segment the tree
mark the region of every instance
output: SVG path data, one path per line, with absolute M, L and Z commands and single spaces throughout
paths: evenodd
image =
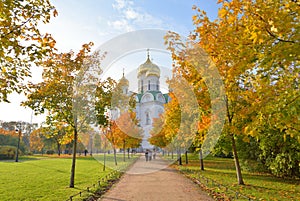
M 107 79 L 101 82 L 98 82 L 96 92 L 96 98 L 95 111 L 98 125 L 105 127 L 109 126 L 110 117 L 111 118 L 112 118 L 110 113 L 112 108 L 112 99 L 114 92 L 115 90 L 116 92 L 117 85 L 116 81 L 109 77 Z
M 70 143 L 72 140 L 72 130 L 68 124 L 64 122 L 58 122 L 55 120 L 51 118 L 53 117 L 49 115 L 47 121 L 47 125 L 46 125 L 40 129 L 40 133 L 41 131 L 43 135 L 44 136 L 48 139 L 50 139 L 54 141 L 57 147 L 57 153 L 59 157 L 62 151 L 61 148 L 62 145 Z
M 4 101 L 9 102 L 7 95 L 13 92 L 21 93 L 24 79 L 31 76 L 30 68 L 34 63 L 38 63 L 46 56 L 50 55 L 55 43 L 55 41 L 50 34 L 42 34 L 38 28 L 39 23 L 48 23 L 51 17 L 57 15 L 55 8 L 51 5 L 49 0 L 35 1 L 28 0 L 22 1 L 5 0 L 0 2 L 1 13 L 0 28 L 0 41 L 1 45 L 0 50 L 0 102 Z
M 153 127 L 150 132 L 151 137 L 149 139 L 150 144 L 154 145 L 155 146 L 159 147 L 163 149 L 164 148 L 170 143 L 166 137 L 166 127 L 164 123 L 164 118 L 163 114 L 160 114 L 158 118 L 154 118 L 153 121 Z
M 2 128 L 0 128 L 0 146 L 3 145 L 7 145 L 14 146 L 16 147 L 18 143 L 18 139 L 19 135 L 15 130 L 6 130 Z M 26 147 L 21 137 L 20 145 L 20 149 L 23 153 L 24 152 L 26 151 Z
M 43 77 L 43 82 L 36 84 L 29 84 L 29 90 L 27 97 L 29 99 L 22 104 L 29 107 L 37 113 L 44 113 L 46 110 L 48 114 L 46 118 L 49 123 L 54 121 L 61 122 L 65 122 L 70 127 L 73 134 L 73 154 L 70 181 L 70 187 L 74 188 L 77 144 L 78 140 L 78 133 L 85 128 L 87 124 L 95 122 L 94 109 L 94 100 L 90 95 L 95 93 L 96 83 L 98 79 L 97 75 L 101 74 L 100 63 L 101 58 L 98 51 L 90 54 L 92 43 L 83 45 L 81 50 L 75 55 L 75 53 L 71 51 L 67 53 L 53 53 L 53 55 L 45 60 L 42 64 L 44 68 Z
M 129 111 L 128 112 L 124 112 L 120 115 L 116 121 L 116 123 L 118 126 L 117 130 L 115 132 L 119 134 L 117 134 L 119 139 L 118 141 L 118 145 L 116 145 L 120 148 L 123 148 L 124 154 L 123 160 L 125 161 L 125 155 L 126 149 L 139 147 L 141 142 L 142 142 L 142 132 L 141 128 L 138 127 L 138 120 L 137 120 L 135 112 Z
M 101 152 L 102 146 L 102 142 L 100 134 L 96 133 L 94 137 L 94 149 L 95 147 L 97 154 L 100 150 Z
M 299 68 L 299 58 L 296 53 L 299 48 L 299 6 L 297 1 L 256 1 L 238 0 L 228 1 L 218 0 L 221 5 L 218 18 L 213 21 L 209 20 L 205 12 L 195 6 L 197 13 L 193 18 L 195 29 L 190 36 L 188 41 L 185 45 L 176 34 L 171 35 L 172 40 L 167 40 L 173 53 L 173 58 L 181 64 L 182 71 L 187 70 L 186 75 L 193 79 L 189 79 L 189 83 L 193 83 L 194 77 L 201 76 L 205 78 L 205 72 L 210 69 L 210 65 L 201 67 L 201 63 L 198 58 L 205 53 L 209 56 L 214 63 L 220 74 L 224 83 L 225 91 L 225 101 L 227 111 L 225 128 L 223 133 L 231 139 L 233 153 L 235 161 L 238 183 L 244 184 L 239 163 L 236 145 L 236 135 L 248 135 L 254 130 L 247 127 L 253 119 L 255 123 L 262 116 L 272 113 L 282 115 L 280 111 L 274 111 L 274 104 L 280 108 L 285 108 L 286 103 L 295 103 L 300 97 L 296 95 L 298 89 L 295 87 L 288 91 L 286 87 L 280 88 L 286 84 L 288 88 L 293 83 L 298 82 Z M 278 119 L 284 126 L 288 125 L 286 119 L 291 119 L 289 118 Z M 275 100 L 277 96 L 282 97 L 279 102 Z M 267 102 L 270 107 L 266 110 L 265 106 Z M 193 69 L 184 68 L 187 66 L 193 66 Z M 253 136 L 259 134 L 256 132 L 252 132 Z M 278 94 L 285 94 L 284 98 Z M 295 112 L 295 109 L 291 109 L 290 112 Z M 276 12 L 276 18 L 272 13 Z M 284 91 L 287 93 L 279 93 Z
M 116 149 L 118 145 L 119 144 L 120 144 L 122 139 L 120 135 L 121 135 L 120 131 L 116 122 L 112 120 L 110 123 L 109 127 L 109 131 L 105 135 L 108 140 L 111 144 L 113 149 L 115 165 L 117 166 Z
M 41 128 L 34 130 L 30 135 L 30 150 L 33 151 L 42 151 L 43 147 L 44 147 L 43 136 L 42 131 L 41 133 Z

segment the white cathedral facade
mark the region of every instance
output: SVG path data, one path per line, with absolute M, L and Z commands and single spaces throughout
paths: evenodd
M 137 70 L 138 90 L 137 92 L 129 92 L 128 87 L 129 89 L 129 81 L 125 77 L 123 72 L 123 76 L 118 83 L 122 85 L 123 93 L 130 95 L 135 94 L 136 102 L 136 107 L 135 109 L 137 117 L 139 121 L 139 125 L 144 131 L 143 136 L 142 145 L 141 145 L 143 149 L 151 149 L 154 147 L 147 141 L 150 136 L 150 131 L 152 128 L 153 118 L 159 117 L 159 114 L 163 113 L 164 109 L 164 104 L 168 102 L 169 98 L 168 94 L 163 94 L 160 90 L 160 68 L 150 60 L 149 51 L 148 51 L 147 58 L 145 62 L 139 66 Z

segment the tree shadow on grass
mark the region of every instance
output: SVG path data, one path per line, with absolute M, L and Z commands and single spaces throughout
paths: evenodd
M 42 169 L 48 170 L 55 171 L 59 173 L 67 174 L 70 172 L 66 170 L 64 171 L 60 169 L 52 168 L 48 166 L 44 165 L 40 165 L 32 163 L 29 163 L 26 165 L 36 167 Z

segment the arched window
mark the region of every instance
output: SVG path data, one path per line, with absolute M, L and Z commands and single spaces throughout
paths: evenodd
M 143 80 L 141 80 L 141 91 L 143 94 L 144 89 L 143 91 Z
M 150 117 L 149 112 L 146 112 L 146 125 L 150 125 Z
M 148 90 L 150 90 L 150 80 L 148 80 Z

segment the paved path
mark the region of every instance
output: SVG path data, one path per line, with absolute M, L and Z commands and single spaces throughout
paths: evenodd
M 179 173 L 175 170 L 169 167 L 167 163 L 163 159 L 158 158 L 149 162 L 146 162 L 144 157 L 141 157 L 123 176 L 109 191 L 102 196 L 101 201 L 180 201 L 193 201 L 200 200 L 209 201 L 213 199 L 207 195 L 207 193 L 202 191 L 199 187 L 190 180 Z

